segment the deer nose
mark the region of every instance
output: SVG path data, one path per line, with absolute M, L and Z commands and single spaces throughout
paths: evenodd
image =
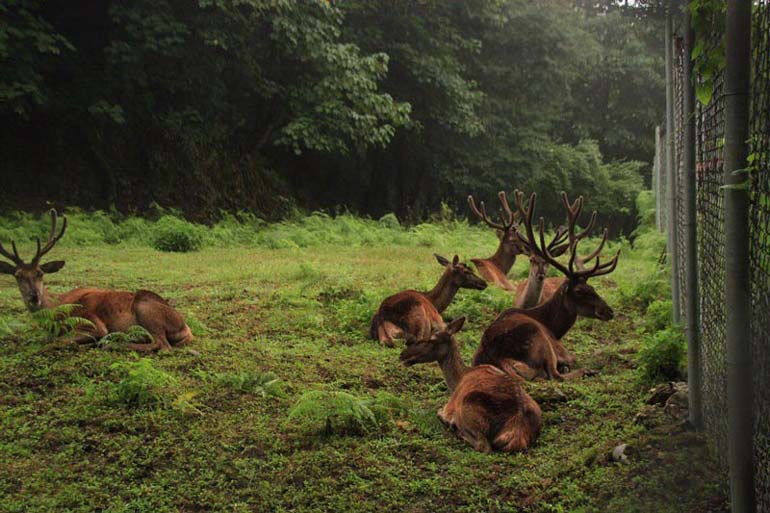
M 38 304 L 40 299 L 39 294 L 36 292 L 31 292 L 29 295 L 29 302 L 34 305 Z

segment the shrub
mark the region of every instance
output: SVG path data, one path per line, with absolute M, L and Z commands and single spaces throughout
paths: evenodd
M 686 354 L 686 344 L 684 335 L 679 328 L 673 327 L 655 333 L 644 338 L 641 349 L 638 356 L 642 381 L 646 384 L 652 384 L 664 381 L 671 381 L 683 379 Z
M 202 378 L 212 381 L 217 384 L 231 388 L 242 393 L 250 393 L 265 398 L 269 396 L 284 397 L 283 384 L 280 379 L 272 372 L 246 371 L 235 372 L 213 373 L 209 374 L 205 373 L 200 374 Z
M 670 327 L 673 322 L 673 304 L 671 300 L 656 300 L 649 304 L 646 311 L 645 320 L 645 325 L 649 332 L 654 332 L 662 330 Z
M 382 225 L 388 228 L 393 229 L 397 229 L 401 227 L 400 223 L 398 219 L 394 213 L 388 213 L 381 217 L 378 222 Z
M 292 408 L 287 419 L 287 424 L 301 432 L 327 435 L 336 434 L 355 434 L 360 435 L 381 429 L 389 425 L 394 417 L 402 417 L 409 411 L 401 399 L 383 391 L 372 398 L 360 398 L 345 391 L 311 391 L 303 394 Z
M 76 333 L 79 328 L 93 328 L 94 326 L 92 322 L 86 319 L 72 315 L 73 311 L 81 305 L 75 304 L 64 304 L 54 308 L 37 310 L 31 314 L 39 330 L 43 332 L 45 341 L 51 341 Z
M 151 359 L 144 358 L 134 362 L 116 362 L 110 366 L 110 370 L 114 371 L 123 376 L 117 383 L 111 383 L 109 388 L 108 395 L 110 402 L 127 406 L 138 406 L 159 404 L 170 407 L 174 402 L 169 391 L 177 386 L 177 380 L 171 375 L 154 367 Z
M 152 246 L 159 251 L 174 252 L 187 252 L 199 250 L 203 244 L 203 237 L 201 231 L 202 227 L 197 226 L 181 219 L 167 215 L 158 220 L 153 226 Z

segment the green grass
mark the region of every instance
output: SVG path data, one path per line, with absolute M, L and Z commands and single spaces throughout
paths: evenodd
M 583 365 L 602 371 L 598 376 L 569 383 L 538 382 L 526 386 L 543 407 L 543 433 L 528 453 L 480 455 L 436 423 L 435 412 L 448 398 L 437 366 L 402 367 L 398 360 L 399 348 L 387 348 L 365 338 L 369 320 L 381 299 L 399 289 L 432 287 L 441 270 L 431 253 L 489 256 L 497 245 L 493 233 L 458 223 L 405 228 L 345 218 L 255 228 L 250 245 L 222 246 L 210 243 L 193 253 L 161 253 L 142 243 L 63 245 L 50 258 L 65 258 L 68 266 L 46 280 L 53 292 L 81 285 L 152 290 L 172 300 L 193 326 L 197 338 L 189 348 L 150 356 L 148 364 L 142 356 L 116 349 L 121 340 L 90 350 L 46 341 L 19 327 L 30 322 L 11 277 L 0 277 L 0 511 L 229 511 L 411 511 L 652 512 L 656 513 L 726 511 L 722 479 L 700 437 L 671 426 L 648 431 L 632 422 L 645 397 L 638 380 L 636 358 L 646 305 L 628 299 L 639 283 L 657 275 L 655 251 L 624 251 L 618 271 L 595 284 L 619 313 L 612 323 L 582 320 L 564 339 Z M 482 291 L 461 291 L 446 316 L 469 315 L 469 321 L 459 338 L 468 361 L 484 328 L 512 299 L 501 290 Z M 313 410 L 312 401 L 323 401 L 332 416 L 351 403 L 360 417 L 351 429 L 323 429 L 325 411 Z M 630 465 L 611 464 L 608 457 L 614 445 L 629 443 Z M 526 260 L 521 258 L 511 276 L 524 276 Z M 303 395 L 311 413 L 296 413 Z M 661 300 L 668 292 L 663 285 L 654 293 Z

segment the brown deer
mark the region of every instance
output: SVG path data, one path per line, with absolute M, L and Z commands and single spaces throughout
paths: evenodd
M 500 214 L 500 223 L 496 223 L 487 215 L 483 200 L 477 209 L 473 196 L 468 196 L 468 204 L 472 212 L 482 221 L 495 230 L 499 239 L 498 248 L 494 255 L 488 258 L 471 260 L 482 277 L 488 282 L 496 285 L 506 290 L 514 290 L 514 286 L 507 280 L 507 275 L 515 262 L 516 256 L 524 252 L 524 248 L 515 235 L 518 212 L 514 213 L 510 208 L 504 191 L 500 191 L 497 195 L 504 210 Z
M 563 278 L 545 278 L 549 267 L 547 262 L 538 255 L 527 250 L 530 263 L 529 274 L 527 279 L 517 284 L 514 306 L 518 308 L 531 308 L 542 302 L 542 297 L 549 298 L 560 285 Z M 552 255 L 556 257 L 561 256 L 569 247 L 569 243 L 565 243 L 567 232 L 567 226 L 559 226 L 548 247 Z
M 548 267 L 548 262 L 533 252 L 530 256 L 530 271 L 527 279 L 517 284 L 514 306 L 518 308 L 531 308 L 540 304 L 550 298 L 564 282 L 565 278 L 561 277 L 552 277 L 546 278 Z M 582 232 L 571 237 L 569 243 L 559 246 L 554 245 L 563 243 L 563 239 L 557 240 L 560 232 L 564 235 L 568 235 L 566 227 L 560 226 L 557 230 L 557 235 L 549 246 L 550 253 L 555 257 L 559 256 L 574 243 L 574 239 L 579 240 L 586 237 L 593 229 L 596 219 L 596 213 L 594 210 L 587 226 Z M 562 191 L 561 198 L 569 214 L 578 219 L 583 206 L 583 196 L 579 197 L 574 203 L 570 204 L 566 193 Z M 585 270 L 585 261 L 590 261 L 600 254 L 606 240 L 606 235 L 599 246 L 589 255 L 584 257 L 576 256 L 575 261 L 576 267 L 580 270 Z
M 601 263 L 598 253 L 595 258 L 595 264 L 589 268 L 575 269 L 578 244 L 581 238 L 574 235 L 577 216 L 575 210 L 568 210 L 568 228 L 571 243 L 569 264 L 565 266 L 550 253 L 545 242 L 544 220 L 540 218 L 539 233 L 539 244 L 535 237 L 532 222 L 536 195 L 531 195 L 528 208 L 523 207 L 523 193 L 516 191 L 517 208 L 524 221 L 527 237 L 522 239 L 532 251 L 563 273 L 567 278 L 550 299 L 537 307 L 529 309 L 509 309 L 500 314 L 484 333 L 473 360 L 473 365 L 488 364 L 499 366 L 508 371 L 516 371 L 525 378 L 546 377 L 560 380 L 585 375 L 585 370 L 562 374 L 563 369 L 574 366 L 574 358 L 558 341 L 573 325 L 578 315 L 607 321 L 613 318 L 614 312 L 587 282 L 589 278 L 609 274 L 616 268 L 620 252 L 607 262 Z M 605 229 L 604 240 L 608 236 Z
M 62 294 L 51 294 L 43 283 L 44 275 L 57 272 L 65 266 L 65 261 L 53 261 L 41 264 L 41 260 L 65 234 L 68 220 L 64 216 L 60 232 L 56 236 L 57 216 L 56 210 L 51 210 L 51 227 L 48 240 L 42 247 L 38 238 L 36 254 L 28 264 L 20 258 L 15 242 L 11 242 L 13 253 L 8 252 L 0 243 L 0 255 L 14 263 L 0 262 L 0 274 L 9 274 L 14 276 L 27 309 L 32 312 L 42 309 L 52 308 L 62 304 L 78 304 L 71 315 L 87 319 L 93 326 L 80 330 L 74 341 L 80 343 L 94 342 L 112 332 L 127 331 L 132 325 L 140 325 L 151 334 L 153 342 L 126 344 L 129 349 L 140 351 L 150 351 L 188 343 L 193 339 L 193 335 L 180 314 L 162 298 L 153 292 L 141 290 L 136 293 L 92 288 L 78 288 Z
M 486 453 L 495 450 L 505 452 L 521 451 L 530 446 L 538 436 L 541 425 L 541 408 L 521 386 L 521 378 L 489 365 L 469 367 L 463 363 L 454 335 L 460 330 L 466 318 L 461 317 L 449 323 L 444 329 L 433 332 L 428 339 L 417 340 L 409 335 L 407 345 L 400 355 L 400 360 L 407 367 L 420 363 L 438 362 L 451 394 L 449 401 L 438 412 L 439 418 L 462 438 L 472 445 L 475 450 Z
M 445 269 L 436 286 L 428 292 L 421 292 L 414 290 L 406 290 L 386 298 L 381 304 L 371 322 L 369 334 L 371 338 L 392 347 L 396 338 L 401 338 L 407 333 L 419 338 L 425 338 L 429 336 L 433 325 L 444 326 L 441 314 L 449 305 L 460 288 L 482 290 L 487 287 L 487 283 L 474 273 L 472 269 L 459 261 L 459 257 L 455 255 L 452 263 L 442 256 L 434 255 L 438 261 Z

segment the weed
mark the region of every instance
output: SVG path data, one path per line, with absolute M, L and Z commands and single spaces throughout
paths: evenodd
M 642 381 L 646 384 L 654 384 L 663 381 L 672 381 L 681 379 L 684 375 L 686 351 L 686 343 L 685 338 L 680 328 L 672 327 L 647 336 L 643 339 L 642 346 L 638 356 Z
M 43 332 L 45 341 L 52 341 L 75 333 L 80 329 L 94 327 L 93 323 L 86 319 L 72 315 L 73 311 L 81 306 L 77 304 L 66 304 L 47 309 L 41 309 L 36 311 L 31 314 L 39 330 Z

